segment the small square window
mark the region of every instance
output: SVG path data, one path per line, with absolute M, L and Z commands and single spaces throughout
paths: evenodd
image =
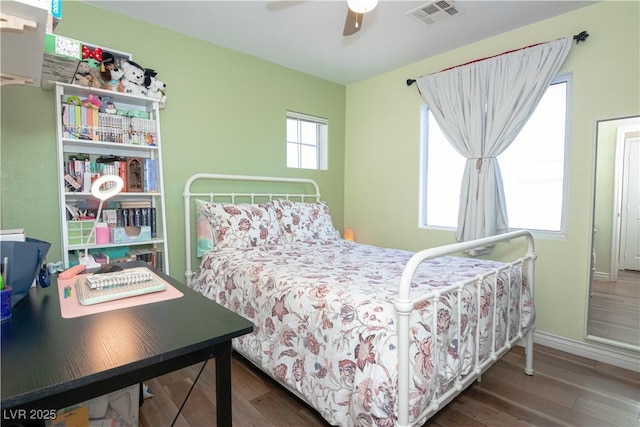
M 328 120 L 323 118 L 316 117 L 293 112 L 287 112 L 287 167 L 292 168 L 314 169 L 327 170 L 327 150 Z

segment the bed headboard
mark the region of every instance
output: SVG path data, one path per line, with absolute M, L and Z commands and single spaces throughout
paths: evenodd
M 185 229 L 185 278 L 188 286 L 193 275 L 193 255 L 192 236 L 196 234 L 192 223 L 195 223 L 195 200 L 217 201 L 227 203 L 259 203 L 282 199 L 300 201 L 320 201 L 320 190 L 318 185 L 313 179 L 238 175 L 199 173 L 191 176 L 186 182 L 183 193 L 184 201 Z

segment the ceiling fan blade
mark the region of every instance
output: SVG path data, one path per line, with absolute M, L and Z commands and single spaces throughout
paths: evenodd
M 358 13 L 354 12 L 350 9 L 347 10 L 347 15 L 343 32 L 343 36 L 347 36 L 352 35 L 359 31 L 361 29 L 362 25 L 363 18 L 363 14 Z

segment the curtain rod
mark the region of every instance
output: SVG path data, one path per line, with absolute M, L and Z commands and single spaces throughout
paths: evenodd
M 589 35 L 586 30 L 579 33 L 573 36 L 573 40 L 576 40 L 576 44 L 578 44 L 585 41 Z M 413 85 L 416 81 L 416 79 L 407 79 L 406 81 L 406 85 L 409 86 Z M 481 60 L 475 60 L 467 63 L 456 66 L 454 66 L 447 69 L 457 68 L 456 67 L 480 61 Z M 505 52 L 505 53 L 514 52 L 512 51 L 507 51 L 509 52 Z M 501 54 L 497 54 L 499 55 L 494 55 L 496 56 L 503 55 Z M 534 45 L 530 46 L 527 47 L 529 47 L 536 46 Z M 485 59 L 492 58 L 490 57 L 486 58 L 483 59 Z M 445 70 L 441 70 L 443 71 L 447 70 L 446 68 Z

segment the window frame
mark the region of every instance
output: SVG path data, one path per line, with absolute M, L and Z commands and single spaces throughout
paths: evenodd
M 286 112 L 285 128 L 286 138 L 285 163 L 287 168 L 294 169 L 321 170 L 328 170 L 328 119 L 307 114 L 290 111 Z M 317 144 L 312 144 L 301 142 L 300 131 L 301 131 L 300 122 L 313 123 L 316 127 L 316 140 Z M 311 168 L 302 166 L 302 147 L 314 147 L 316 156 L 316 167 Z M 298 147 L 297 154 L 296 166 L 289 166 L 289 144 L 294 144 Z M 297 122 L 297 141 L 290 141 L 288 128 L 289 120 L 295 120 Z
M 565 113 L 564 146 L 562 198 L 560 220 L 560 229 L 556 231 L 552 230 L 528 229 L 535 237 L 542 238 L 547 238 L 562 239 L 566 237 L 567 231 L 569 184 L 570 138 L 572 86 L 572 73 L 564 73 L 556 76 L 551 82 L 549 86 L 562 83 L 566 83 L 565 94 L 566 92 Z M 429 119 L 430 111 L 427 105 L 423 104 L 420 109 L 420 122 L 421 130 L 420 137 L 419 194 L 418 228 L 423 229 L 455 231 L 457 226 L 453 227 L 437 225 L 427 225 L 427 219 L 426 192 L 427 188 L 428 172 L 428 151 Z M 509 226 L 509 231 L 513 231 L 522 229 Z

